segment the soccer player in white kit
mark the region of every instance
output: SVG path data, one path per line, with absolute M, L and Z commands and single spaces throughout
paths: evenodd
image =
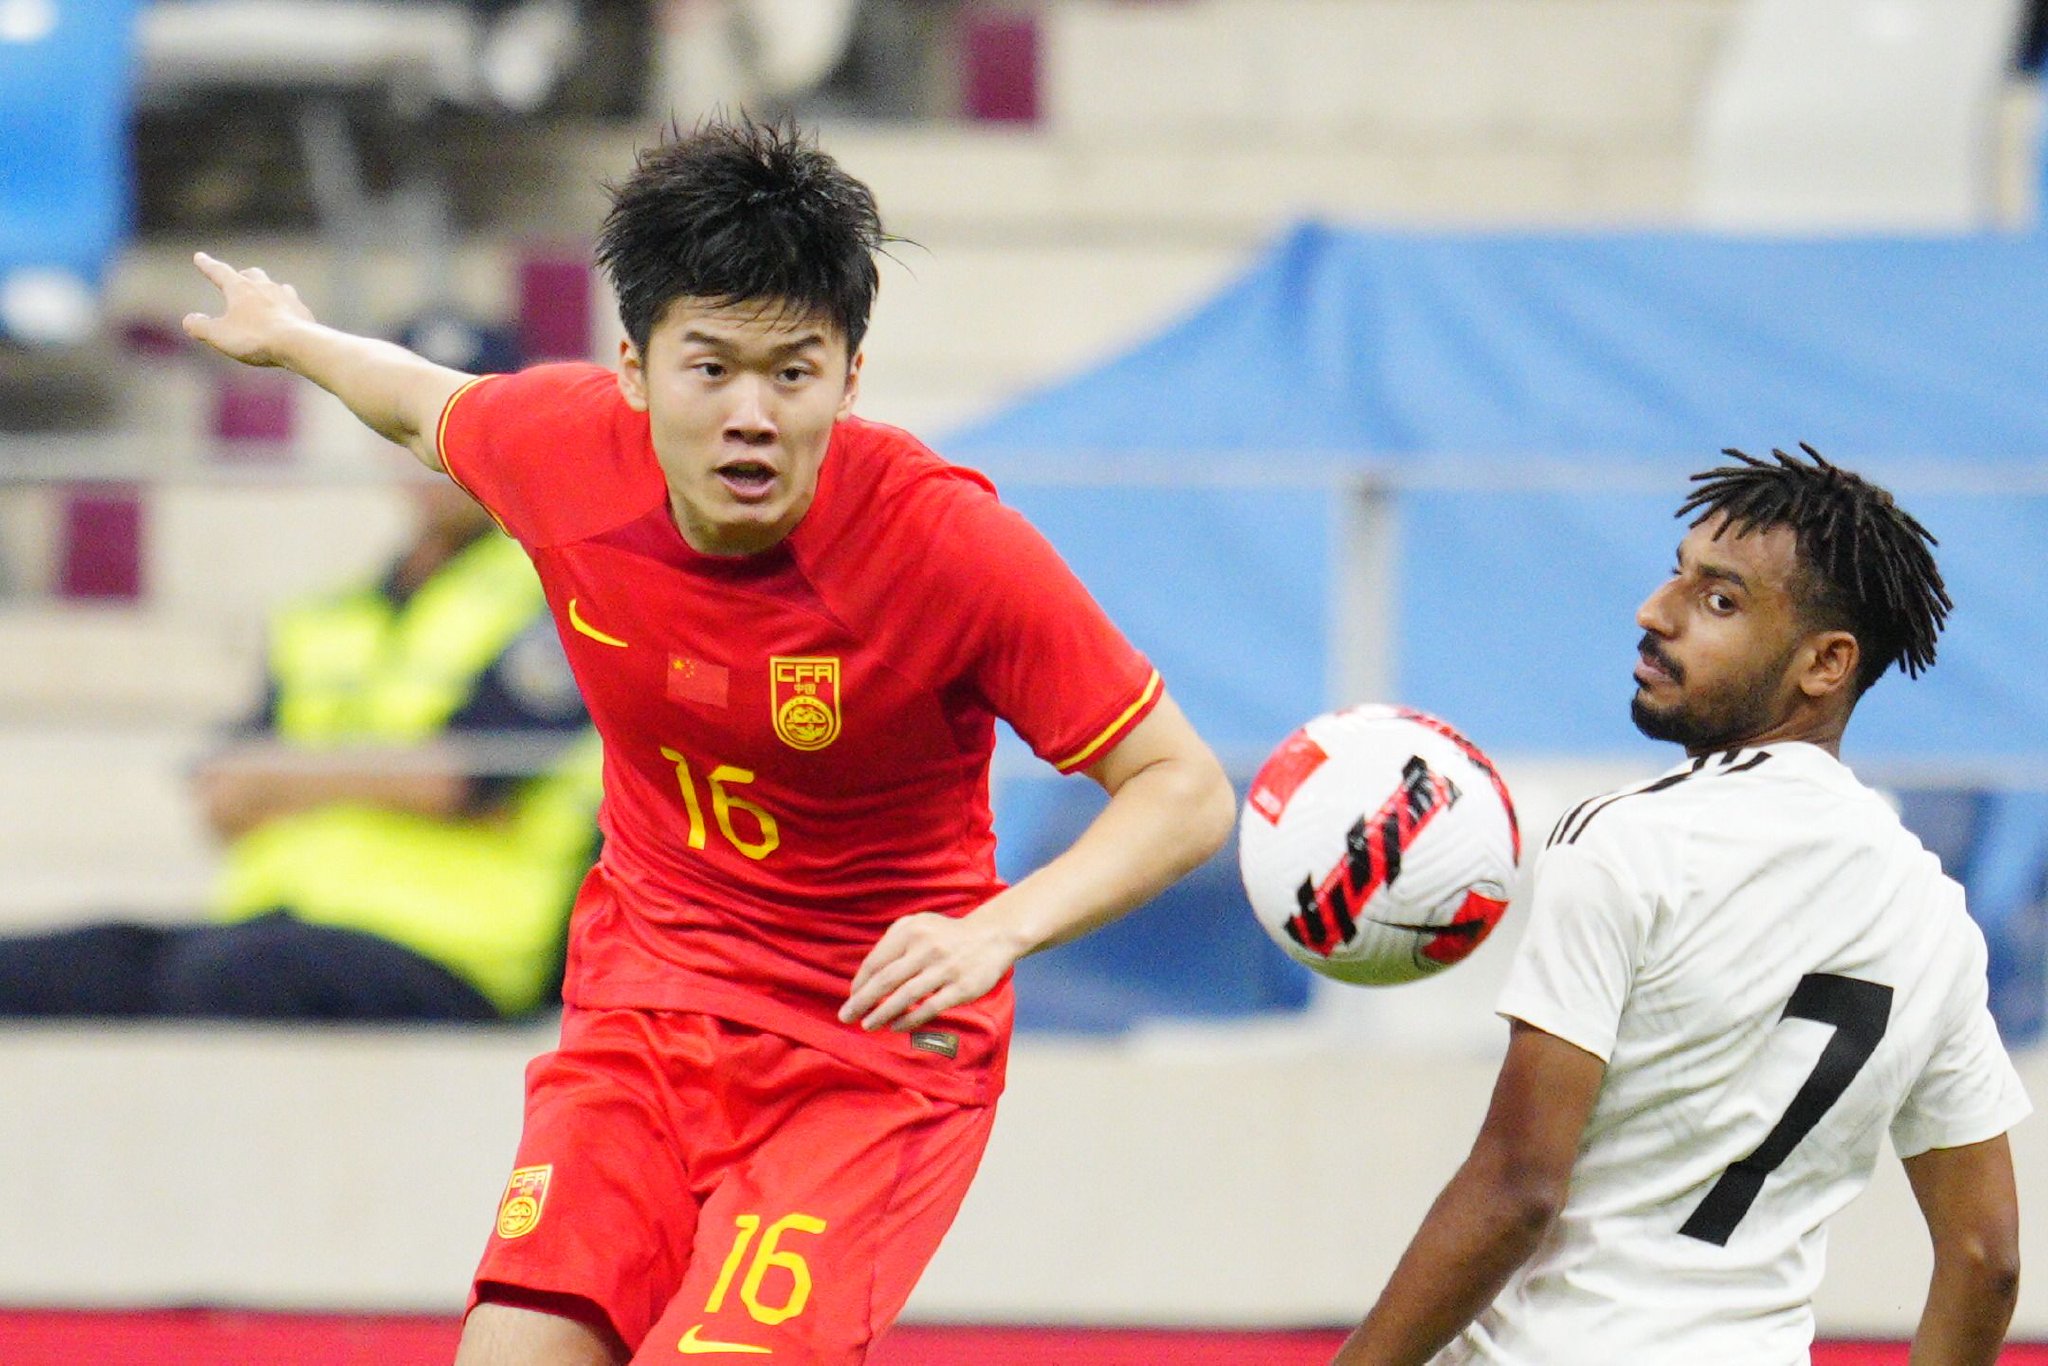
M 1935 1269 L 1912 1349 L 1913 1366 L 1995 1363 L 2018 1292 L 2017 1205 L 2007 1132 L 2030 1108 L 1987 1010 L 1986 948 L 1957 883 L 1837 757 L 1841 735 L 1860 694 L 1895 662 L 1911 677 L 1930 665 L 1949 602 L 1923 529 L 1883 490 L 1805 449 L 1807 457 L 1749 458 L 1696 475 L 1674 574 L 1644 601 L 1632 718 L 1644 734 L 1683 745 L 1688 759 L 1661 778 L 1584 802 L 1558 822 L 1536 869 L 1526 931 L 1499 1004 L 1512 1036 L 1475 1148 L 1438 1198 L 1373 1308 L 1336 1357 L 1341 1366 L 1488 1363 L 1504 1366 L 1778 1366 L 1808 1362 L 1827 1220 L 1865 1187 L 1888 1129 L 1932 1236 Z

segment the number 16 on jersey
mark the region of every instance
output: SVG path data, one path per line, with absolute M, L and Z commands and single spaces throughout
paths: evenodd
M 777 819 L 763 807 L 731 792 L 732 787 L 755 782 L 755 771 L 721 763 L 712 768 L 703 783 L 709 792 L 713 818 L 721 835 L 729 845 L 751 861 L 765 860 L 781 843 Z M 691 850 L 705 850 L 708 842 L 703 801 L 698 792 L 698 781 L 687 757 L 666 746 L 659 752 L 673 764 L 688 824 L 686 843 Z M 751 835 L 735 828 L 734 811 L 744 813 L 754 828 Z

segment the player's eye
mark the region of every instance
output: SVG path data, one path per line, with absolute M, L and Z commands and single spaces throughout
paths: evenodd
M 806 367 L 796 366 L 784 367 L 777 375 L 781 382 L 788 384 L 796 384 L 808 377 L 809 371 Z
M 694 363 L 690 368 L 697 372 L 705 378 L 716 380 L 724 377 L 727 372 L 726 368 L 721 362 L 707 360 Z
M 1711 592 L 1707 596 L 1707 602 L 1710 609 L 1718 614 L 1726 614 L 1735 610 L 1736 606 L 1734 600 L 1725 593 Z

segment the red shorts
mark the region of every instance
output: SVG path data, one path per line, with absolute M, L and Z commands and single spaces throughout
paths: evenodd
M 938 1101 L 779 1035 L 695 1013 L 568 1009 L 559 1048 L 527 1068 L 525 1123 L 518 1154 L 470 1300 L 582 1301 L 598 1310 L 641 1361 L 674 1363 L 680 1353 L 736 1353 L 815 1363 L 862 1362 L 872 1341 L 893 1322 L 956 1213 L 984 1151 L 995 1109 Z

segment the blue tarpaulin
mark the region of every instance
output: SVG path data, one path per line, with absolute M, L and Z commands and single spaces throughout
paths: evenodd
M 1203 463 L 1222 457 L 1392 457 L 1412 465 L 1495 458 L 1622 461 L 1655 470 L 1731 445 L 1771 446 L 1802 436 L 1855 460 L 1917 458 L 2035 469 L 2048 452 L 2047 243 L 2033 236 L 1799 241 L 1661 233 L 1581 235 L 1421 235 L 1302 225 L 1188 318 L 1125 354 L 956 433 L 947 448 L 960 458 L 1045 452 L 1119 459 L 1146 452 Z
M 1670 519 L 1690 472 L 1718 462 L 1724 445 L 1760 452 L 1801 441 L 1889 483 L 1937 536 L 1957 605 L 1936 670 L 1911 686 L 1889 681 L 1871 693 L 1850 734 L 1854 758 L 2010 767 L 2048 760 L 2048 649 L 2033 600 L 2048 579 L 2048 243 L 2032 237 L 1792 241 L 1658 234 L 1592 236 L 1418 235 L 1301 227 L 1187 319 L 1103 366 L 1026 399 L 943 442 L 947 455 L 1024 485 L 1013 497 L 1062 532 L 1055 540 L 1140 643 L 1187 666 L 1165 670 L 1199 725 L 1226 745 L 1276 740 L 1326 677 L 1332 483 L 1347 473 L 1382 476 L 1394 490 L 1399 579 L 1390 588 L 1399 699 L 1445 713 L 1493 748 L 1520 753 L 1648 753 L 1625 719 L 1637 602 L 1667 569 L 1681 529 Z M 1171 496 L 1099 487 L 1120 470 L 1197 480 Z
M 1358 231 L 1302 225 L 1187 318 L 1093 370 L 1028 397 L 939 443 L 949 457 L 986 469 L 1043 528 L 1162 672 L 1192 718 L 1239 772 L 1329 696 L 1337 515 L 1349 481 L 1374 480 L 1390 500 L 1394 580 L 1385 587 L 1396 699 L 1445 715 L 1497 754 L 1660 758 L 1627 722 L 1637 602 L 1670 568 L 1687 473 L 1719 463 L 1724 445 L 1760 452 L 1801 441 L 1888 484 L 1941 540 L 1939 557 L 1957 605 L 1930 675 L 1884 681 L 1863 701 L 1844 748 L 1852 764 L 2039 787 L 2048 768 L 2048 638 L 2036 600 L 2048 584 L 2048 242 L 2034 236 L 1798 241 L 1675 233 L 1500 235 Z M 1174 921 L 1145 913 L 1062 952 L 1091 985 L 1081 1024 L 1116 1016 L 1100 982 L 1126 974 L 1126 1020 L 1175 994 L 1148 965 L 1173 962 Z M 1232 966 L 1265 950 L 1239 903 L 1237 955 L 1170 968 L 1184 1002 L 1208 1012 L 1272 1004 L 1271 981 Z M 1005 839 L 1038 850 L 1046 803 L 1001 802 Z

